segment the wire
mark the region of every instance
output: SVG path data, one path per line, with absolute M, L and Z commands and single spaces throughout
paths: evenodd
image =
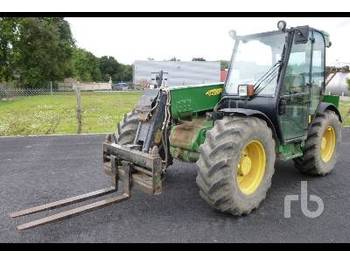
M 281 61 L 276 62 L 272 67 L 269 68 L 267 72 L 262 75 L 254 84 L 254 86 L 258 87 L 263 81 L 273 73 L 274 73 L 276 69 L 280 67 L 281 63 Z
M 169 153 L 168 136 L 168 131 L 169 125 L 171 118 L 170 106 L 171 104 L 171 98 L 170 93 L 168 89 L 165 89 L 164 92 L 165 92 L 167 97 L 166 101 L 165 110 L 164 120 L 162 126 L 162 141 L 164 146 L 165 162 L 166 165 L 164 166 L 163 171 L 164 172 L 167 166 L 169 158 L 168 153 Z
M 271 67 L 263 76 L 258 79 L 254 85 L 255 87 L 255 95 L 259 94 L 264 88 L 269 85 L 276 76 L 278 76 L 278 69 L 279 69 L 281 65 L 281 61 L 279 61 Z M 265 81 L 265 84 L 267 81 L 267 84 L 266 84 L 262 86 L 262 85 Z
M 271 74 L 269 78 L 265 79 L 263 83 L 265 83 L 265 85 L 261 86 L 263 85 L 259 85 L 259 87 L 255 90 L 255 94 L 257 95 L 267 87 L 265 86 L 268 86 L 273 80 L 274 79 L 278 76 L 278 71 L 276 71 L 272 74 Z

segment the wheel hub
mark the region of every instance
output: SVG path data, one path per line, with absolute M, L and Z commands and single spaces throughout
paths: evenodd
M 328 126 L 325 131 L 323 135 L 321 140 L 320 151 L 320 156 L 323 162 L 329 162 L 332 158 L 333 155 L 335 151 L 336 143 L 336 137 L 334 128 L 332 126 Z
M 327 142 L 326 138 L 324 137 L 322 137 L 321 146 L 321 150 L 325 150 Z
M 259 186 L 265 173 L 266 159 L 266 155 L 263 144 L 257 140 L 253 140 L 248 143 L 242 151 L 240 159 L 237 166 L 237 173 L 236 177 L 238 186 L 242 193 L 249 195 L 255 192 Z
M 240 163 L 240 167 L 239 171 L 240 175 L 244 176 L 248 175 L 251 169 L 252 165 L 252 161 L 249 156 L 245 156 L 241 158 Z

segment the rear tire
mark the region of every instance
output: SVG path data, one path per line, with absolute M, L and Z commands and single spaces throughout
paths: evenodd
M 276 157 L 275 150 L 275 143 L 273 138 L 271 129 L 267 126 L 266 122 L 256 117 L 225 117 L 221 120 L 215 121 L 214 127 L 207 132 L 205 141 L 200 148 L 200 156 L 197 162 L 198 169 L 196 182 L 199 187 L 199 191 L 200 195 L 209 205 L 218 210 L 236 215 L 243 215 L 248 214 L 258 206 L 266 196 L 266 194 L 271 185 L 271 180 L 274 173 L 274 166 Z M 253 190 L 247 191 L 253 187 L 244 187 L 241 179 L 249 178 L 252 173 L 259 165 L 262 167 L 258 173 L 261 174 L 258 182 L 254 184 Z M 252 155 L 251 162 L 247 161 L 246 171 L 242 172 L 242 152 L 246 152 L 245 155 Z M 259 152 L 264 152 L 264 157 L 262 158 L 262 154 L 256 154 L 252 152 L 247 153 L 246 148 L 256 144 Z
M 318 176 L 324 176 L 328 174 L 333 170 L 337 160 L 337 149 L 341 140 L 341 124 L 339 119 L 335 112 L 328 110 L 322 113 L 318 113 L 311 126 L 309 129 L 307 138 L 304 149 L 304 156 L 294 159 L 295 167 L 303 174 Z M 332 133 L 334 133 L 335 139 L 332 139 Z M 335 146 L 331 146 L 333 142 Z M 327 137 L 329 137 L 327 144 Z M 328 145 L 329 150 L 326 149 Z

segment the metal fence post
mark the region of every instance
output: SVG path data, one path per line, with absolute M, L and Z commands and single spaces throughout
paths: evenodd
M 75 94 L 76 94 L 77 106 L 76 108 L 77 112 L 77 125 L 78 123 L 77 129 L 77 133 L 79 134 L 81 133 L 82 125 L 81 107 L 81 99 L 80 88 L 77 84 L 77 86 L 74 86 Z
M 50 83 L 50 94 L 53 95 L 53 85 L 51 80 Z

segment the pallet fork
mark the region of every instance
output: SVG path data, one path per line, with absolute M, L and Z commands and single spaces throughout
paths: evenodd
M 15 218 L 74 204 L 99 197 L 105 195 L 115 194 L 115 195 L 98 201 L 51 215 L 17 226 L 17 230 L 23 230 L 31 228 L 70 217 L 128 199 L 131 195 L 131 189 L 134 185 L 143 191 L 150 194 L 160 194 L 162 190 L 162 175 L 170 162 L 168 157 L 170 149 L 166 147 L 165 154 L 165 161 L 161 158 L 159 149 L 160 143 L 155 143 L 159 130 L 168 130 L 167 126 L 170 119 L 169 110 L 169 96 L 167 91 L 157 89 L 155 90 L 147 90 L 141 98 L 137 107 L 139 121 L 138 130 L 133 143 L 124 145 L 118 144 L 115 134 L 108 134 L 103 145 L 103 156 L 104 172 L 112 178 L 113 186 L 84 194 L 41 205 L 12 213 L 8 216 Z M 118 186 L 121 181 L 123 186 L 120 194 L 118 194 Z
M 88 204 L 51 215 L 17 226 L 17 230 L 24 230 L 36 227 L 45 224 L 56 221 L 100 208 L 128 199 L 131 195 L 131 189 L 134 184 L 145 192 L 153 194 L 161 194 L 161 183 L 162 161 L 158 153 L 157 147 L 154 147 L 150 153 L 146 153 L 131 149 L 130 147 L 118 145 L 113 142 L 112 135 L 108 135 L 103 145 L 103 151 L 104 169 L 106 173 L 112 177 L 113 182 L 113 186 L 95 191 L 72 197 L 41 205 L 8 214 L 12 218 L 18 218 L 47 210 L 51 210 L 85 201 L 106 195 L 115 194 L 116 195 Z M 118 190 L 118 185 L 122 182 L 122 189 L 120 194 L 116 194 Z

